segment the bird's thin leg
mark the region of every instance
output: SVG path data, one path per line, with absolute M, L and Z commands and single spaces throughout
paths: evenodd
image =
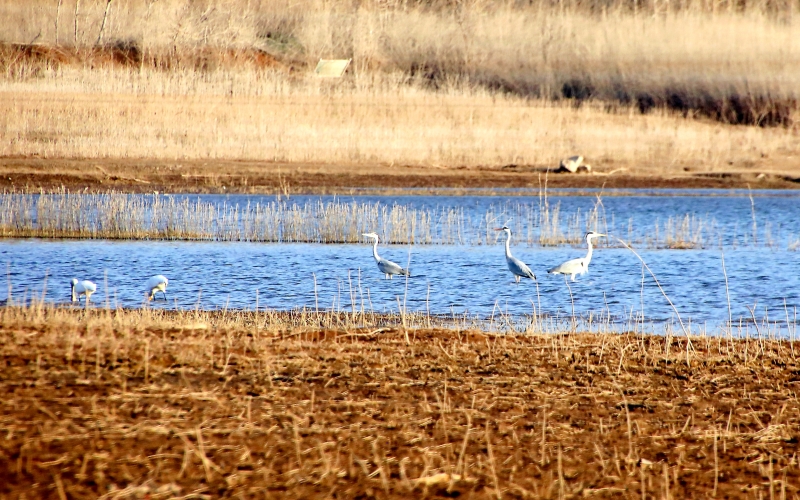
M 163 289 L 162 292 L 164 296 L 164 300 L 166 301 L 168 300 L 166 294 L 166 293 Z
M 572 294 L 571 288 L 567 279 L 566 274 L 564 276 L 565 284 L 567 285 L 570 297 L 572 310 L 572 328 L 574 332 L 576 330 L 575 315 L 575 311 L 574 298 Z
M 520 278 L 519 276 L 515 276 L 515 281 L 518 285 L 520 282 Z

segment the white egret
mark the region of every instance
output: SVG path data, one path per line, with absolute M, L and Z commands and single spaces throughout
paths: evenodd
M 534 280 L 536 279 L 535 275 L 525 263 L 511 255 L 510 248 L 511 230 L 505 225 L 500 228 L 495 228 L 496 231 L 502 231 L 506 234 L 505 249 L 505 255 L 508 267 L 514 276 L 516 283 L 519 283 L 521 278 L 529 278 Z
M 79 302 L 81 294 L 85 296 L 87 305 L 90 300 L 90 296 L 96 291 L 96 284 L 87 280 L 78 281 L 74 277 L 71 281 L 71 298 L 72 302 Z
M 148 279 L 146 284 L 146 288 L 149 294 L 148 296 L 148 300 L 154 300 L 156 292 L 160 291 L 163 293 L 165 302 L 167 300 L 166 293 L 166 289 L 168 285 L 168 280 L 165 276 L 161 275 L 155 275 Z
M 553 274 L 558 274 L 571 275 L 571 281 L 575 281 L 575 276 L 588 272 L 588 268 L 592 257 L 593 250 L 592 239 L 596 237 L 606 236 L 605 234 L 597 233 L 593 231 L 590 231 L 585 234 L 585 240 L 588 246 L 588 251 L 585 257 L 570 260 L 548 270 L 548 273 Z
M 408 270 L 404 269 L 399 265 L 386 259 L 381 258 L 378 254 L 377 249 L 379 236 L 375 233 L 362 233 L 362 236 L 374 239 L 373 250 L 373 255 L 379 269 L 384 275 L 392 280 L 392 276 L 397 274 L 409 276 L 410 278 L 410 274 Z

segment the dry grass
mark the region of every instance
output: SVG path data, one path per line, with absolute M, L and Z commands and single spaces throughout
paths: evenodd
M 780 225 L 774 235 L 771 221 L 756 222 L 755 213 L 752 228 L 739 229 L 720 225 L 708 215 L 668 215 L 665 221 L 635 222 L 633 217 L 626 218 L 606 210 L 599 195 L 592 209 L 564 212 L 559 202 L 550 203 L 545 190 L 541 190 L 538 203 L 503 203 L 490 205 L 485 211 L 471 211 L 462 207 L 417 208 L 398 203 L 343 201 L 338 200 L 297 202 L 279 197 L 273 201 L 241 204 L 234 201 L 215 202 L 168 195 L 147 196 L 112 192 L 101 194 L 72 193 L 62 190 L 53 193 L 0 192 L 0 236 L 8 238 L 77 238 L 90 239 L 246 241 L 288 243 L 356 243 L 364 241 L 363 232 L 377 231 L 383 243 L 489 245 L 497 243 L 496 225 L 508 220 L 516 242 L 534 246 L 583 245 L 586 231 L 592 230 L 624 238 L 627 243 L 649 248 L 704 248 L 742 245 L 793 248 L 793 233 L 782 231 Z M 606 240 L 601 246 L 617 244 Z
M 112 4 L 102 43 L 96 44 L 105 10 L 101 3 L 80 3 L 78 35 L 74 36 L 74 2 L 62 3 L 58 49 L 46 48 L 55 44 L 56 2 L 0 3 L 0 11 L 9 22 L 0 31 L 0 40 L 26 44 L 35 38 L 46 47 L 6 47 L 0 62 L 1 155 L 41 155 L 47 157 L 208 159 L 235 158 L 292 162 L 405 164 L 443 166 L 557 165 L 561 158 L 579 152 L 597 167 L 647 171 L 717 170 L 751 166 L 790 171 L 800 155 L 793 123 L 800 78 L 800 31 L 792 15 L 794 3 L 713 11 L 697 3 L 662 11 L 657 3 L 633 13 L 622 2 L 594 14 L 591 5 L 576 4 L 564 10 L 477 2 L 454 9 L 387 2 L 385 9 L 367 1 L 356 7 L 321 2 L 244 2 L 237 4 L 127 1 Z M 335 84 L 306 76 L 318 57 L 354 57 L 353 73 Z M 777 129 L 722 126 L 713 122 L 682 119 L 682 115 L 707 116 L 719 121 L 787 125 Z
M 462 330 L 430 330 L 264 327 L 263 316 L 250 323 L 204 313 L 159 313 L 151 311 L 80 311 L 4 308 L 0 313 L 0 385 L 4 391 L 0 447 L 0 496 L 135 498 L 269 496 L 294 498 L 367 497 L 387 498 L 466 495 L 482 498 L 689 498 L 797 498 L 800 481 L 797 453 L 800 411 L 795 394 L 799 370 L 793 343 L 777 340 L 747 341 L 721 337 L 692 339 L 691 369 L 685 364 L 686 339 L 630 335 L 498 335 Z
M 608 113 L 596 106 L 573 107 L 525 100 L 509 95 L 496 95 L 460 84 L 434 93 L 415 86 L 407 87 L 399 81 L 356 77 L 352 86 L 328 87 L 327 83 L 305 79 L 300 85 L 284 86 L 284 75 L 273 73 L 216 74 L 188 82 L 182 75 L 124 70 L 82 70 L 75 85 L 91 82 L 131 83 L 142 90 L 67 90 L 72 85 L 61 81 L 54 90 L 35 89 L 47 83 L 13 84 L 0 93 L 2 155 L 37 155 L 48 157 L 198 159 L 244 159 L 293 163 L 297 162 L 437 166 L 442 167 L 524 165 L 555 168 L 561 158 L 579 150 L 602 172 L 621 168 L 630 173 L 730 170 L 731 165 L 792 172 L 792 159 L 783 164 L 781 158 L 798 154 L 796 134 L 789 130 L 731 127 L 658 114 Z M 254 87 L 274 95 L 236 97 L 239 89 Z M 171 86 L 189 86 L 198 83 L 195 95 L 156 95 L 182 93 Z M 219 96 L 231 87 L 234 97 Z
M 307 202 L 300 204 L 281 200 L 264 203 L 218 203 L 167 196 L 146 196 L 117 193 L 95 194 L 75 194 L 62 191 L 55 194 L 38 194 L 8 193 L 0 194 L 0 204 L 3 208 L 0 218 L 0 235 L 8 237 L 198 240 L 284 242 L 347 243 L 363 241 L 362 233 L 375 230 L 379 231 L 383 241 L 426 244 L 433 243 L 432 219 L 444 225 L 448 219 L 458 215 L 458 211 L 416 209 L 398 204 L 344 202 L 336 200 Z M 439 236 L 439 242 L 444 242 L 458 231 L 458 226 Z

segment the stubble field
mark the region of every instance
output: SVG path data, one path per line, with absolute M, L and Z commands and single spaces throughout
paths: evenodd
M 0 189 L 9 191 L 321 193 L 426 190 L 562 187 L 603 188 L 796 188 L 800 179 L 799 103 L 800 33 L 797 1 L 757 2 L 517 2 L 205 0 L 0 1 L 0 107 Z M 339 313 L 74 309 L 6 304 L 0 310 L 0 498 L 251 498 L 799 498 L 800 365 L 794 339 L 684 336 L 480 331 L 448 322 Z M 311 73 L 319 58 L 353 58 L 342 80 L 320 80 Z M 562 158 L 581 153 L 594 168 L 589 175 L 553 174 Z
M 3 405 L 0 423 L 0 497 L 7 498 L 277 498 L 399 498 L 408 497 L 527 498 L 797 498 L 800 481 L 797 452 L 800 407 L 796 395 L 800 374 L 793 343 L 774 339 L 692 338 L 687 350 L 686 338 L 628 335 L 519 335 L 436 328 L 404 329 L 400 324 L 360 323 L 340 319 L 338 327 L 300 326 L 299 320 L 252 313 L 160 313 L 156 311 L 68 311 L 35 307 L 2 311 L 0 383 Z

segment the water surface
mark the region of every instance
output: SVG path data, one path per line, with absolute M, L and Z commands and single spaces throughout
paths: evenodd
M 229 242 L 58 241 L 30 240 L 0 240 L 0 258 L 7 263 L 12 296 L 18 299 L 35 294 L 53 302 L 68 302 L 70 278 L 90 279 L 99 284 L 94 303 L 138 308 L 143 302 L 145 281 L 153 274 L 165 274 L 170 280 L 167 304 L 159 307 L 219 309 L 251 309 L 256 306 L 282 310 L 298 308 L 395 312 L 403 301 L 410 310 L 447 315 L 468 315 L 486 318 L 503 313 L 519 317 L 533 312 L 535 306 L 551 317 L 563 318 L 571 316 L 573 299 L 576 315 L 610 316 L 616 324 L 625 324 L 644 315 L 647 323 L 675 322 L 674 312 L 651 278 L 634 255 L 623 248 L 596 249 L 589 272 L 567 286 L 562 276 L 548 275 L 545 270 L 567 259 L 584 255 L 584 248 L 534 248 L 511 246 L 515 255 L 528 263 L 538 277 L 538 286 L 529 280 L 516 285 L 506 267 L 502 244 L 478 246 L 380 246 L 381 255 L 405 266 L 410 260 L 412 276 L 407 282 L 401 277 L 386 281 L 376 268 L 369 245 L 276 244 Z M 800 304 L 800 252 L 744 247 L 724 252 L 732 319 L 750 321 L 752 307 L 760 322 L 768 317 L 771 321 L 794 322 L 796 309 Z M 644 250 L 640 252 L 679 311 L 684 322 L 711 331 L 728 321 L 729 313 L 721 250 Z

